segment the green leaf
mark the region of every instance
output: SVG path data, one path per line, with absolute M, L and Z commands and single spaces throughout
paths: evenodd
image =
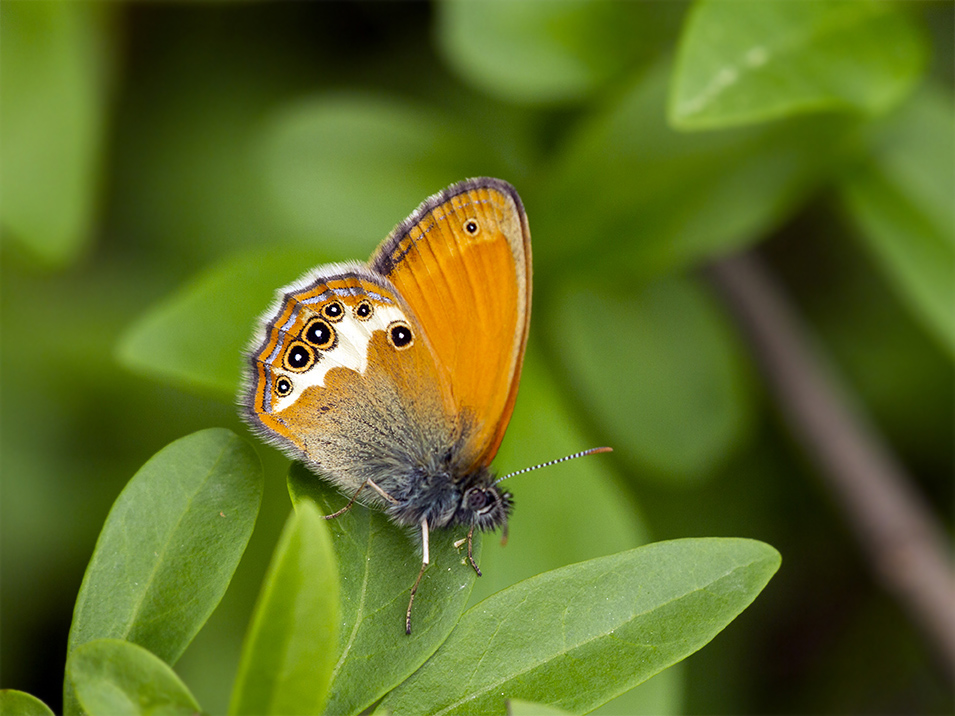
M 578 129 L 552 167 L 541 180 L 530 223 L 535 239 L 535 260 L 538 268 L 599 274 L 602 280 L 615 274 L 636 282 L 686 268 L 691 263 L 753 243 L 782 223 L 855 147 L 851 132 L 857 122 L 842 116 L 825 116 L 721 132 L 686 134 L 667 128 L 663 115 L 668 71 L 662 64 Z
M 635 547 L 647 541 L 647 532 L 639 507 L 627 492 L 613 466 L 621 459 L 620 446 L 610 442 L 618 451 L 617 455 L 594 455 L 510 478 L 501 484 L 514 494 L 515 508 L 508 522 L 509 539 L 506 546 L 493 537 L 484 542 L 480 563 L 483 576 L 475 582 L 469 605 L 527 578 L 558 567 Z M 597 445 L 580 428 L 580 416 L 566 406 L 556 383 L 533 342 L 527 348 L 516 407 L 495 463 L 500 475 Z M 607 714 L 654 714 L 679 713 L 670 706 L 678 701 L 683 690 L 680 673 L 669 670 L 606 705 Z
M 756 541 L 739 539 L 689 539 L 660 543 L 566 567 L 534 577 L 489 598 L 467 612 L 444 645 L 424 667 L 384 699 L 380 707 L 393 713 L 464 714 L 505 714 L 505 699 L 518 698 L 550 705 L 575 713 L 585 713 L 691 654 L 708 642 L 752 601 L 779 567 L 780 556 L 772 547 Z
M 553 352 L 564 364 L 565 374 L 574 377 L 570 386 L 616 450 L 616 457 L 651 475 L 677 480 L 694 480 L 713 474 L 745 437 L 751 422 L 749 398 L 745 380 L 746 370 L 736 334 L 711 295 L 693 280 L 675 278 L 661 280 L 641 288 L 609 284 L 566 288 L 552 303 L 546 317 Z
M 105 4 L 66 2 L 4 2 L 0 22 L 0 63 L 4 67 L 0 95 L 0 179 L 3 197 L 1 221 L 6 238 L 15 240 L 42 262 L 60 267 L 71 262 L 85 249 L 92 235 L 106 127 L 108 90 L 112 72 L 112 36 L 110 22 L 113 8 Z
M 363 261 L 394 226 L 412 212 L 426 197 L 467 176 L 498 175 L 502 165 L 495 148 L 481 143 L 465 129 L 466 123 L 457 122 L 432 108 L 420 108 L 380 98 L 329 95 L 315 98 L 287 106 L 272 117 L 263 133 L 262 146 L 266 176 L 266 187 L 278 221 L 294 234 L 323 237 L 323 246 Z
M 685 7 L 684 3 L 620 3 L 585 0 L 554 0 L 547 2 L 513 2 L 497 0 L 477 4 L 468 0 L 446 0 L 438 5 L 437 36 L 438 44 L 449 65 L 472 84 L 491 95 L 515 102 L 531 104 L 567 102 L 586 98 L 658 51 L 664 43 L 672 40 Z
M 949 91 L 929 85 L 877 132 L 872 159 L 847 176 L 841 187 L 842 204 L 859 227 L 863 244 L 924 326 L 939 339 L 949 352 L 955 354 L 955 215 L 952 210 L 952 198 L 955 194 L 955 175 L 952 170 L 952 158 L 955 154 L 955 104 Z
M 301 501 L 287 521 L 259 596 L 246 639 L 229 710 L 230 714 L 319 714 L 326 701 L 339 640 L 339 580 L 327 526 L 315 506 L 307 501 Z
M 745 0 L 729 3 L 716 0 L 701 0 L 690 13 L 680 46 L 668 109 L 671 123 L 685 129 L 715 128 L 759 122 L 805 112 L 848 109 L 871 113 L 881 113 L 899 102 L 910 91 L 926 63 L 927 49 L 925 38 L 908 13 L 894 3 L 851 0 L 817 0 L 813 2 L 772 2 Z
M 261 466 L 251 446 L 226 429 L 207 429 L 175 441 L 153 456 L 134 476 L 113 505 L 94 550 L 77 599 L 68 644 L 68 653 L 82 644 L 100 638 L 119 638 L 142 645 L 170 664 L 176 661 L 219 603 L 250 538 L 259 507 L 263 485 Z M 67 684 L 64 699 L 66 713 L 75 713 L 75 706 Z
M 125 332 L 117 347 L 118 360 L 130 370 L 176 384 L 211 393 L 223 399 L 233 399 L 239 386 L 243 350 L 252 338 L 257 318 L 267 310 L 277 290 L 324 260 L 316 251 L 284 249 L 243 253 L 201 273 L 183 287 L 147 312 Z
M 542 704 L 525 701 L 518 699 L 511 699 L 507 701 L 507 716 L 569 716 L 569 712 Z
M 420 584 L 412 615 L 412 635 L 405 634 L 405 615 L 411 588 L 418 574 L 421 556 L 418 540 L 409 531 L 394 524 L 381 512 L 357 505 L 346 513 L 328 522 L 340 571 L 341 593 L 341 643 L 334 669 L 327 713 L 342 715 L 359 713 L 409 676 L 436 651 L 454 627 L 466 606 L 475 577 L 474 571 L 466 561 L 466 551 L 454 548 L 453 541 L 466 537 L 467 530 L 462 527 L 449 531 L 435 530 L 430 535 L 431 563 Z M 348 499 L 299 464 L 293 464 L 289 474 L 289 490 L 296 507 L 306 500 L 314 500 L 326 515 L 344 507 Z M 480 563 L 480 537 L 474 536 L 474 558 Z
M 100 639 L 77 647 L 70 656 L 67 665 L 67 673 L 74 686 L 79 703 L 89 716 L 146 716 L 150 715 L 175 716 L 194 716 L 202 711 L 188 689 L 166 663 L 146 649 L 126 641 L 110 639 Z
M 44 703 L 37 698 L 28 693 L 12 689 L 1 689 L 0 694 L 0 716 L 54 716 L 54 712 Z

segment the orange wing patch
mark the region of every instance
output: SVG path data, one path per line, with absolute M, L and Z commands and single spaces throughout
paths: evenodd
M 474 465 L 488 465 L 498 450 L 516 399 L 530 315 L 531 267 L 529 231 L 522 204 L 512 186 L 500 180 L 484 179 L 465 181 L 429 199 L 380 246 L 370 261 L 371 268 L 389 278 L 416 316 L 428 338 L 445 385 L 451 385 L 451 401 L 460 413 L 474 422 L 463 450 Z

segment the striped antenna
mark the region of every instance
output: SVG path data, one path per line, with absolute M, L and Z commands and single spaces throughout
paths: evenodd
M 577 458 L 598 453 L 612 452 L 612 448 L 608 447 L 593 448 L 533 466 L 529 467 L 510 473 L 499 478 L 493 483 L 495 485 L 502 481 L 511 477 L 556 464 Z

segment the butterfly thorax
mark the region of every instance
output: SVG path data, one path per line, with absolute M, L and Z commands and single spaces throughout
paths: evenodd
M 511 508 L 511 494 L 499 491 L 494 485 L 494 475 L 485 467 L 463 473 L 450 465 L 440 464 L 420 465 L 413 468 L 400 480 L 383 480 L 392 489 L 388 492 L 398 502 L 384 505 L 386 512 L 397 523 L 410 526 L 419 524 L 425 518 L 431 528 L 448 528 L 458 525 L 473 526 L 482 531 L 493 530 L 505 524 Z

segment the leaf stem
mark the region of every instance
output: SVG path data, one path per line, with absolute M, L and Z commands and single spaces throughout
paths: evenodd
M 845 395 L 834 376 L 825 370 L 818 348 L 812 345 L 806 328 L 764 264 L 752 253 L 727 257 L 710 265 L 709 274 L 747 337 L 788 424 L 818 467 L 821 476 L 840 504 L 878 579 L 902 604 L 947 665 L 949 677 L 955 680 L 955 576 L 943 529 L 913 485 L 912 480 L 884 440 L 859 412 L 858 403 Z

